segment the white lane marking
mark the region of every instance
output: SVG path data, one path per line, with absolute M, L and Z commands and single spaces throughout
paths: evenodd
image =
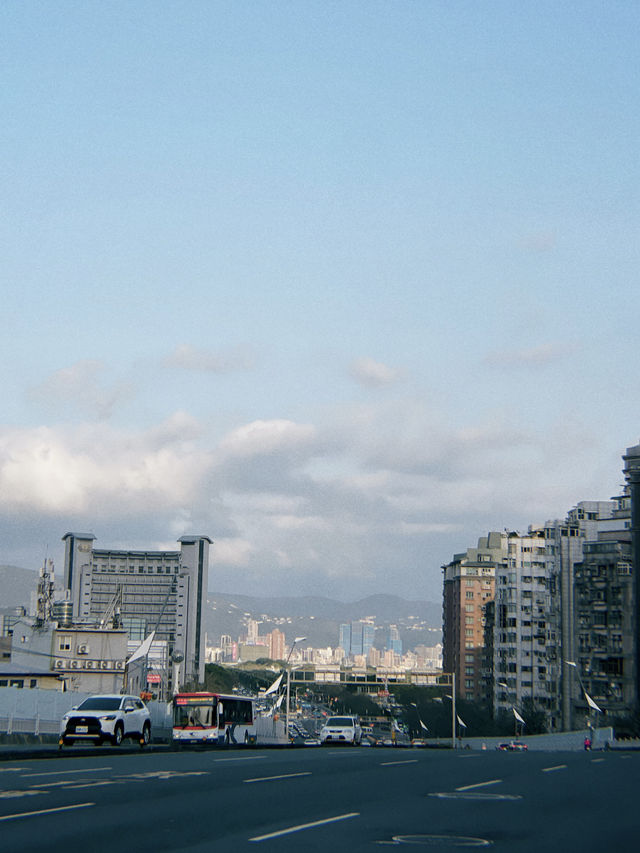
M 278 780 L 297 777 L 307 776 L 312 775 L 310 771 L 305 771 L 307 772 L 302 772 L 285 774 L 273 776 L 248 779 L 243 780 L 244 783 L 253 783 L 258 782 Z
M 542 768 L 541 772 L 546 772 L 544 773 L 565 769 L 567 768 L 567 765 L 563 764 L 561 765 L 553 766 L 545 768 Z
M 251 756 L 231 758 L 226 758 L 214 759 L 215 762 L 226 762 L 243 761 L 258 760 L 263 759 L 267 756 L 259 755 L 261 756 Z
M 35 816 L 73 810 L 95 806 L 95 803 L 84 803 L 73 805 L 39 810 L 0 816 L 0 821 L 5 821 L 9 820 Z
M 302 830 L 332 823 L 352 818 L 357 816 L 361 813 L 354 812 L 303 824 L 287 828 L 282 830 L 256 837 L 250 838 L 248 841 L 257 842 L 297 832 Z
M 30 789 L 28 790 L 8 790 L 0 792 L 0 799 L 18 798 L 42 794 L 46 794 L 49 792 L 41 789 Z
M 33 778 L 46 776 L 59 775 L 77 774 L 81 773 L 100 772 L 111 770 L 113 768 L 109 766 L 107 767 L 103 767 L 83 769 L 50 771 L 37 773 L 23 774 L 22 778 Z
M 445 799 L 460 799 L 476 801 L 499 801 L 497 800 L 513 801 L 522 799 L 522 795 L 506 794 L 497 794 L 479 791 L 454 791 L 452 792 L 436 792 L 427 794 L 430 797 Z
M 628 755 L 623 755 L 619 757 L 622 759 L 620 760 L 629 759 L 632 757 Z
M 7 772 L 18 772 L 26 769 L 28 768 L 20 767 L 11 767 L 7 768 L 0 768 L 0 773 Z M 625 756 L 623 757 L 627 757 L 629 756 Z
M 600 763 L 605 761 L 605 759 L 603 758 L 594 758 L 596 759 L 591 759 L 591 763 Z
M 477 783 L 465 786 L 458 787 L 454 790 L 458 791 L 462 791 L 469 790 L 482 787 L 489 786 L 501 783 L 503 781 L 500 779 L 495 779 L 484 782 Z
M 407 764 L 418 763 L 418 759 L 414 759 L 410 760 L 402 760 L 387 762 L 382 762 L 379 766 L 385 766 L 400 765 Z

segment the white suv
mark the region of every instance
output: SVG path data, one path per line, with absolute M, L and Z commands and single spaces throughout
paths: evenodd
M 320 740 L 321 744 L 332 743 L 349 743 L 353 745 L 359 745 L 361 741 L 362 731 L 357 717 L 349 716 L 336 716 L 327 719 L 320 733 Z
M 63 716 L 61 723 L 59 746 L 70 745 L 77 741 L 91 741 L 98 745 L 107 740 L 117 747 L 125 737 L 138 740 L 141 746 L 148 744 L 151 738 L 150 712 L 142 700 L 136 696 L 115 694 L 90 696 Z

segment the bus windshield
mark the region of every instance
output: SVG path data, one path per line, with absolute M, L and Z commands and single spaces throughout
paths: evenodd
M 215 700 L 213 698 L 196 703 L 191 701 L 187 704 L 174 706 L 174 726 L 186 728 L 191 726 L 204 727 L 212 727 L 215 723 Z

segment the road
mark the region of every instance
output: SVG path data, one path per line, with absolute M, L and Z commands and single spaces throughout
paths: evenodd
M 70 750 L 57 758 L 0 762 L 0 848 L 4 853 L 52 850 L 91 853 L 119 850 L 200 851 L 249 851 L 266 853 L 290 851 L 362 851 L 427 846 L 439 851 L 474 846 L 510 853 L 636 851 L 640 820 L 637 798 L 640 779 L 640 753 L 510 753 L 338 747 L 301 749 L 122 753 L 107 746 L 80 758 Z

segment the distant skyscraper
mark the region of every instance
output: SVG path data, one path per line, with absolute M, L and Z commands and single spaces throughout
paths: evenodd
M 402 642 L 398 628 L 394 625 L 390 625 L 387 634 L 387 649 L 393 651 L 395 654 L 402 655 Z
M 373 646 L 375 641 L 375 625 L 368 622 L 362 622 L 362 654 L 367 655 Z
M 276 628 L 267 635 L 269 643 L 269 657 L 273 660 L 285 660 L 285 633 Z
M 341 624 L 339 631 L 339 645 L 347 656 L 351 653 L 351 624 Z

